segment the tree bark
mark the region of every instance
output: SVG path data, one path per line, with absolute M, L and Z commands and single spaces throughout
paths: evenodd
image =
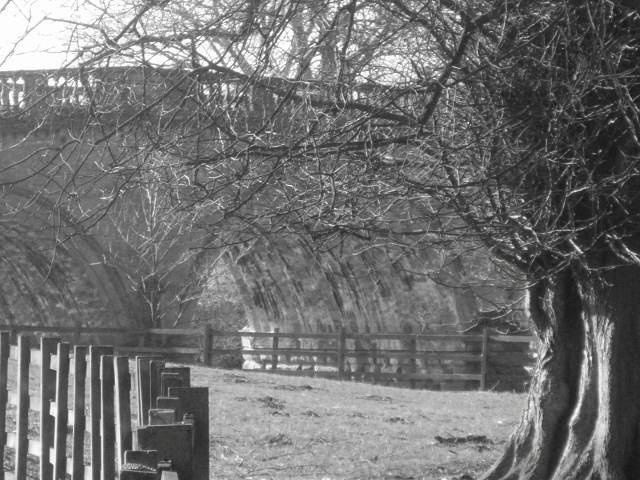
M 640 478 L 640 332 L 640 314 L 638 307 L 640 296 L 640 266 L 624 266 L 606 270 L 595 279 L 585 272 L 568 271 L 552 279 L 539 282 L 531 291 L 531 313 L 540 339 L 538 361 L 527 403 L 521 422 L 509 441 L 504 455 L 482 479 L 487 480 L 631 480 Z

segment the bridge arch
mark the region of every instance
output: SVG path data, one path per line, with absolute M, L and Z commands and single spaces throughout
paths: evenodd
M 95 237 L 83 230 L 72 214 L 44 195 L 22 187 L 12 186 L 0 192 L 0 286 L 0 323 L 48 325 L 138 326 L 142 326 L 142 318 L 135 292 L 128 291 L 125 283 L 120 273 L 109 260 L 109 254 Z

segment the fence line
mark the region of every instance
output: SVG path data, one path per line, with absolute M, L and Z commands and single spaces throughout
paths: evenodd
M 504 371 L 510 365 L 518 369 L 530 365 L 529 345 L 535 341 L 535 337 L 519 335 L 502 335 L 485 328 L 480 333 L 466 334 L 350 333 L 343 328 L 334 333 L 310 333 L 282 332 L 277 329 L 273 332 L 214 331 L 208 324 L 199 329 L 187 328 L 126 329 L 106 327 L 68 327 L 0 325 L 0 330 L 12 331 L 12 336 L 19 334 L 51 334 L 72 339 L 77 345 L 84 338 L 109 337 L 109 341 L 83 342 L 115 345 L 112 353 L 132 356 L 139 354 L 160 354 L 166 357 L 174 356 L 186 361 L 214 365 L 223 355 L 257 359 L 263 370 L 293 375 L 310 375 L 341 379 L 353 379 L 377 382 L 407 382 L 411 387 L 423 381 L 427 385 L 431 382 L 471 382 L 481 389 L 490 388 L 496 381 L 495 367 L 499 364 Z M 217 346 L 221 341 L 228 344 L 231 339 L 239 340 L 242 336 L 261 344 L 245 350 L 237 346 Z M 92 374 L 97 375 L 100 366 L 90 362 Z M 174 345 L 179 338 L 188 345 Z M 291 364 L 297 366 L 293 374 Z
M 532 362 L 530 345 L 536 341 L 535 336 L 506 336 L 485 328 L 479 334 L 425 334 L 385 333 L 351 334 L 342 329 L 338 332 L 321 334 L 282 332 L 277 329 L 272 332 L 205 332 L 201 334 L 212 336 L 207 342 L 212 345 L 214 339 L 241 335 L 263 343 L 249 349 L 243 348 L 241 352 L 245 357 L 253 356 L 261 361 L 263 370 L 292 375 L 310 375 L 342 379 L 351 379 L 387 383 L 394 382 L 414 387 L 421 382 L 428 387 L 443 383 L 450 387 L 474 388 L 470 384 L 485 390 L 500 381 L 512 381 L 510 388 L 522 388 L 525 378 L 513 379 L 518 375 L 503 372 L 507 370 L 523 372 Z M 239 350 L 226 348 L 214 348 L 209 352 L 210 356 L 229 354 Z M 293 372 L 279 368 L 282 362 L 297 364 L 298 368 Z M 315 345 L 303 345 L 304 340 L 316 341 Z M 285 339 L 292 340 L 295 345 L 282 344 Z

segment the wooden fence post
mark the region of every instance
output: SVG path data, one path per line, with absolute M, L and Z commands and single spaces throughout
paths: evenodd
M 101 424 L 101 390 L 100 373 L 101 355 L 108 355 L 113 353 L 113 347 L 92 346 L 89 350 L 90 392 L 90 424 L 91 446 L 91 480 L 99 480 L 101 475 L 101 434 L 100 430 Z
M 8 382 L 8 368 L 10 352 L 10 340 L 11 334 L 5 331 L 0 333 L 0 458 L 4 458 L 6 442 L 6 410 L 8 398 L 7 384 Z M 5 477 L 3 468 L 0 468 L 0 480 L 4 480 Z
M 67 440 L 68 410 L 68 393 L 69 371 L 69 343 L 58 343 L 57 348 L 57 352 L 58 362 L 56 376 L 56 392 L 55 396 L 56 406 L 56 411 L 54 435 L 54 451 L 53 474 L 53 479 L 64 479 L 66 475 L 67 460 L 66 456 Z
M 151 409 L 155 409 L 157 405 L 157 397 L 161 395 L 161 370 L 165 368 L 165 359 L 156 359 L 149 362 L 149 396 L 147 405 L 147 409 L 145 421 L 145 424 L 149 424 L 148 411 Z
M 213 330 L 210 324 L 206 323 L 203 328 L 203 339 L 202 346 L 203 350 L 202 355 L 202 360 L 204 365 L 211 366 L 212 362 L 212 356 L 211 351 L 213 347 Z
M 73 395 L 74 399 L 73 418 L 72 449 L 72 480 L 84 480 L 85 476 L 84 459 L 84 442 L 86 425 L 85 406 L 85 385 L 87 366 L 86 358 L 87 348 L 83 346 L 74 346 L 74 390 Z
M 138 338 L 138 346 L 143 347 L 150 346 L 150 342 L 151 336 L 147 329 L 143 330 L 145 331 L 138 332 L 139 337 Z
M 115 476 L 115 444 L 116 438 L 115 434 L 114 407 L 114 371 L 113 364 L 114 357 L 111 355 L 102 355 L 100 361 L 101 404 L 100 414 L 101 413 L 100 423 L 101 427 L 101 480 L 113 480 Z
M 184 414 L 189 414 L 193 415 L 193 476 L 190 480 L 206 480 L 210 479 L 209 472 L 210 459 L 209 444 L 209 391 L 208 387 L 170 387 L 168 395 L 179 399 Z
M 278 355 L 277 351 L 279 346 L 279 328 L 275 328 L 273 333 L 272 350 L 273 348 L 272 359 L 272 370 L 276 370 L 278 365 Z
M 138 426 L 142 426 L 148 424 L 148 411 L 151 404 L 150 388 L 151 380 L 150 374 L 151 362 L 154 360 L 160 360 L 163 358 L 159 356 L 136 356 L 136 380 L 137 384 L 136 388 L 137 396 L 137 408 Z
M 480 384 L 480 390 L 485 390 L 486 388 L 487 367 L 488 361 L 489 352 L 488 343 L 489 338 L 488 334 L 488 330 L 485 326 L 482 333 L 481 356 L 481 373 Z
M 341 326 L 338 333 L 338 340 L 337 359 L 338 379 L 343 381 L 345 370 L 345 361 L 346 339 L 346 330 L 344 326 Z
M 56 372 L 51 369 L 51 356 L 57 352 L 58 345 L 61 341 L 57 338 L 47 337 L 42 337 L 40 341 L 40 352 L 41 356 L 40 375 L 40 459 L 39 478 L 43 480 L 48 480 L 52 478 L 52 471 L 50 457 L 50 451 L 54 446 L 54 434 L 55 428 L 54 419 L 50 413 L 51 401 L 55 401 L 56 391 Z
M 118 464 L 118 470 L 124 462 L 124 450 L 132 450 L 132 438 L 131 415 L 130 398 L 131 380 L 128 357 L 124 356 L 119 356 L 115 358 L 116 398 L 116 436 L 117 448 L 116 457 Z
M 18 398 L 16 428 L 16 435 L 15 474 L 16 480 L 26 480 L 27 476 L 28 430 L 29 428 L 28 422 L 29 402 L 29 375 L 30 353 L 30 340 L 28 336 L 24 335 L 19 335 L 17 340 L 18 346 Z
M 417 335 L 408 341 L 408 348 L 410 356 L 409 359 L 409 372 L 411 376 L 415 376 L 417 372 Z M 410 378 L 410 385 L 412 389 L 416 387 L 416 382 L 415 378 Z
M 380 378 L 380 368 L 378 364 L 378 351 L 377 353 L 378 348 L 377 343 L 371 343 L 370 351 L 371 353 L 371 360 L 372 364 L 369 372 L 372 383 L 376 384 Z

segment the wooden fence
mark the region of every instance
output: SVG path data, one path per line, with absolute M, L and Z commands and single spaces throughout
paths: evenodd
M 207 480 L 209 476 L 209 392 L 207 387 L 192 387 L 189 367 L 167 367 L 160 356 L 136 356 L 136 390 L 132 392 L 129 356 L 116 356 L 112 346 L 72 346 L 53 337 L 45 336 L 32 343 L 32 335 L 18 335 L 13 346 L 10 332 L 0 332 L 0 458 L 4 459 L 0 471 L 0 479 L 79 480 L 100 480 L 156 478 L 172 478 L 190 480 Z M 137 405 L 136 415 L 131 410 L 132 393 Z
M 485 389 L 497 386 L 501 389 L 522 390 L 529 377 L 526 369 L 533 363 L 533 344 L 537 340 L 531 336 L 500 335 L 487 329 L 478 334 L 439 335 L 388 333 L 362 334 L 349 334 L 342 328 L 338 333 L 314 334 L 279 332 L 277 328 L 273 333 L 258 332 L 241 334 L 252 339 L 259 345 L 251 349 L 243 348 L 242 355 L 256 358 L 263 370 L 282 374 L 319 376 L 344 380 L 357 380 L 377 383 L 430 388 L 476 388 Z M 213 356 L 233 353 L 233 349 L 213 347 L 209 353 Z M 208 341 L 210 345 L 219 337 L 238 335 L 234 332 L 211 332 L 213 339 Z
M 476 334 L 436 335 L 391 333 L 359 334 L 348 333 L 343 329 L 332 333 L 259 332 L 215 331 L 208 326 L 198 329 L 169 329 L 128 330 L 120 328 L 90 328 L 23 326 L 0 325 L 0 330 L 8 330 L 15 334 L 48 334 L 70 339 L 74 344 L 89 343 L 114 345 L 116 354 L 128 355 L 157 353 L 183 361 L 217 365 L 222 357 L 233 357 L 239 367 L 243 358 L 250 358 L 264 371 L 292 375 L 312 375 L 346 380 L 350 379 L 428 388 L 495 388 L 513 390 L 523 389 L 527 379 L 525 368 L 532 364 L 531 347 L 536 337 L 528 336 L 502 335 L 487 329 Z M 253 348 L 241 348 L 240 337 L 250 337 Z
M 0 469 L 0 479 L 24 480 L 28 478 L 59 479 L 70 475 L 73 480 L 88 479 L 94 480 L 115 478 L 117 458 L 116 453 L 131 449 L 130 385 L 129 360 L 126 356 L 114 357 L 112 347 L 71 346 L 54 338 L 41 338 L 38 344 L 33 345 L 29 336 L 17 336 L 15 345 L 11 345 L 11 333 L 0 331 L 0 458 L 9 459 L 11 464 L 7 471 Z M 39 422 L 33 419 L 34 414 L 39 415 Z M 13 423 L 16 428 L 8 429 Z

